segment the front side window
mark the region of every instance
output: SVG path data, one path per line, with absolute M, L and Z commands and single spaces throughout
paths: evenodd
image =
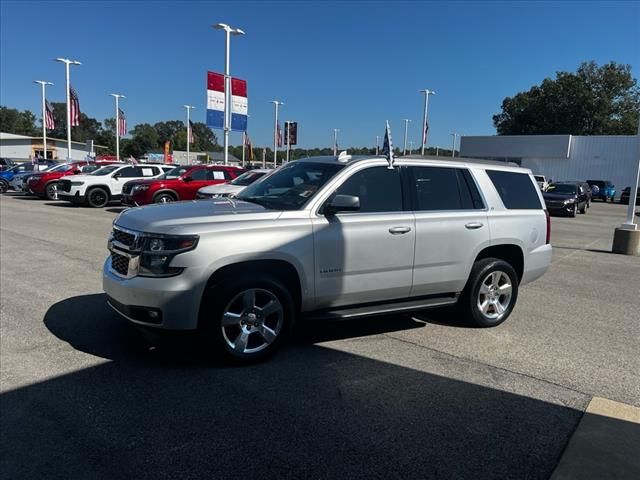
M 180 177 L 185 174 L 188 170 L 188 168 L 184 167 L 175 167 L 166 173 L 163 177 L 163 179 L 176 179 Z
M 259 204 L 269 209 L 282 210 L 299 210 L 339 171 L 344 167 L 340 164 L 328 163 L 317 163 L 310 161 L 295 161 L 281 167 L 263 181 L 253 183 L 241 192 L 236 198 L 242 200 Z
M 211 180 L 211 176 L 208 171 L 207 169 L 201 168 L 199 169 L 195 169 L 190 172 L 189 172 L 187 176 L 189 177 L 193 180 L 198 181 Z
M 355 173 L 348 179 L 336 190 L 336 194 L 350 195 L 360 197 L 360 213 L 389 212 L 397 212 L 403 210 L 402 192 L 399 168 L 390 169 L 381 166 L 366 169 Z
M 100 176 L 105 176 L 110 174 L 114 172 L 121 167 L 117 165 L 113 165 L 111 166 L 107 166 L 100 168 L 97 170 L 91 173 L 91 175 Z
M 535 187 L 528 174 L 505 171 L 485 170 L 494 185 L 504 204 L 507 209 L 541 209 L 542 207 L 538 194 L 537 184 Z
M 141 172 L 139 167 L 128 167 L 124 168 L 118 172 L 121 178 L 133 178 L 142 176 Z

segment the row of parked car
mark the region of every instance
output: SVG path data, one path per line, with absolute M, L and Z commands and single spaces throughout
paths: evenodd
M 615 186 L 610 181 L 606 180 L 566 181 L 549 183 L 545 177 L 540 175 L 535 175 L 534 177 L 543 194 L 548 211 L 553 214 L 561 214 L 575 216 L 579 213 L 585 214 L 590 205 L 592 200 L 601 200 L 605 202 L 614 202 L 616 194 Z M 620 198 L 620 203 L 627 204 L 629 203 L 630 192 L 631 188 L 627 187 L 622 192 Z M 640 200 L 640 188 L 637 193 L 637 199 Z
M 271 171 L 267 169 L 249 170 L 233 166 L 215 165 L 199 165 L 177 166 L 158 164 L 130 164 L 121 162 L 105 161 L 99 162 L 77 161 L 68 163 L 56 164 L 52 162 L 26 163 L 14 166 L 0 173 L 0 192 L 5 192 L 10 189 L 27 193 L 49 200 L 65 200 L 75 204 L 98 208 L 106 206 L 111 201 L 120 201 L 127 206 L 138 206 L 148 204 L 231 196 Z

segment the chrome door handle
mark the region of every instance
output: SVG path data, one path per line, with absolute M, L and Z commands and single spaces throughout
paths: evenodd
M 404 226 L 406 227 L 393 227 L 388 230 L 390 234 L 394 235 L 403 234 L 407 233 L 411 231 L 411 229 L 412 228 Z
M 478 229 L 482 227 L 483 227 L 483 223 L 477 222 L 470 222 L 472 223 L 467 223 L 465 226 L 465 228 L 470 229 Z

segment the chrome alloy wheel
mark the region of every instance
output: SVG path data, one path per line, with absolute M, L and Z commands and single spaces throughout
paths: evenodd
M 277 297 L 270 291 L 262 289 L 248 289 L 237 294 L 226 307 L 221 322 L 222 334 L 226 344 L 238 354 L 251 354 L 256 353 L 266 348 L 276 340 L 282 329 L 284 322 L 284 309 Z
M 495 320 L 501 318 L 508 309 L 511 303 L 512 295 L 512 285 L 509 276 L 503 271 L 497 270 L 488 274 L 480 285 L 477 301 L 477 305 L 481 313 L 488 319 Z

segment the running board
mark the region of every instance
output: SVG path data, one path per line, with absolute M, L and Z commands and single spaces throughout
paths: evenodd
M 456 304 L 458 300 L 459 294 L 452 294 L 448 296 L 443 296 L 385 303 L 379 303 L 362 306 L 358 305 L 343 307 L 338 307 L 335 309 L 314 311 L 302 315 L 308 320 L 327 320 L 352 319 L 361 317 L 408 312 Z

